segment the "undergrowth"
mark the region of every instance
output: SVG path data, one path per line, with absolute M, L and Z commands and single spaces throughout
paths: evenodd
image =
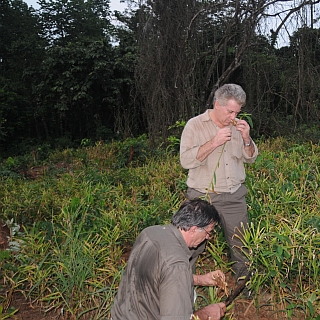
M 8 292 L 19 291 L 32 300 L 44 306 L 47 311 L 54 309 L 75 319 L 107 319 L 125 262 L 123 254 L 128 250 L 141 230 L 150 225 L 168 223 L 180 204 L 185 198 L 187 172 L 181 168 L 175 148 L 150 150 L 145 136 L 123 142 L 105 144 L 100 142 L 93 146 L 49 152 L 47 158 L 40 161 L 29 156 L 3 159 L 0 169 L 0 207 L 2 220 L 11 227 L 20 226 L 19 232 L 11 234 L 11 251 L 0 256 L 0 271 Z M 291 318 L 295 310 L 301 310 L 307 319 L 317 319 L 320 315 L 319 298 L 320 294 L 319 271 L 320 266 L 319 207 L 320 201 L 319 184 L 320 146 L 313 143 L 296 144 L 282 138 L 258 142 L 260 155 L 254 164 L 247 166 L 248 207 L 251 223 L 249 229 L 244 234 L 244 246 L 249 252 L 248 258 L 255 273 L 250 285 L 257 293 L 263 287 L 273 292 L 274 306 L 281 306 L 280 319 Z M 219 233 L 207 252 L 214 266 L 226 272 L 231 269 L 225 258 L 228 254 L 223 235 Z M 10 312 L 5 310 L 7 295 L 2 295 L 0 300 L 3 312 Z M 216 299 L 210 291 L 208 297 Z

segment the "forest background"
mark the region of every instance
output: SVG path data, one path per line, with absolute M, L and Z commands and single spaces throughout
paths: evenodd
M 38 1 L 39 9 L 35 10 L 20 0 L 3 0 L 0 5 L 0 149 L 3 156 L 60 147 L 79 146 L 82 141 L 108 141 L 147 134 L 152 143 L 162 141 L 169 136 L 168 127 L 180 124 L 211 106 L 215 89 L 226 82 L 235 82 L 244 87 L 248 97 L 244 112 L 251 114 L 255 125 L 252 129 L 253 136 L 274 136 L 292 134 L 318 140 L 319 136 L 320 68 L 319 1 L 197 1 L 193 0 L 175 1 L 127 1 L 127 9 L 123 12 L 110 12 L 109 1 L 95 0 L 86 1 L 80 0 Z M 281 33 L 288 36 L 285 44 L 280 37 Z
M 127 9 L 123 12 L 111 12 L 108 0 L 39 0 L 37 11 L 20 0 L 1 0 L 0 8 L 0 191 L 1 227 L 10 227 L 0 240 L 0 244 L 5 250 L 0 251 L 0 320 L 21 314 L 20 304 L 15 295 L 19 293 L 48 312 L 52 311 L 71 319 L 107 319 L 110 309 L 130 247 L 141 230 L 146 226 L 168 222 L 184 198 L 186 173 L 179 164 L 179 139 L 185 121 L 211 107 L 215 89 L 227 82 L 239 83 L 246 90 L 248 99 L 243 111 L 250 123 L 252 136 L 258 144 L 260 154 L 255 164 L 247 168 L 248 206 L 252 224 L 245 238 L 251 265 L 257 271 L 250 284 L 255 292 L 271 292 L 271 300 L 261 301 L 259 295 L 249 304 L 253 309 L 230 309 L 225 319 L 320 319 L 319 280 L 320 181 L 319 166 L 320 48 L 319 1 L 212 1 L 182 0 L 126 1 Z M 209 267 L 229 271 L 224 238 L 220 231 L 209 249 Z M 209 288 L 204 303 L 220 301 L 221 297 Z M 259 318 L 256 313 L 255 306 L 259 305 Z M 32 313 L 29 319 L 38 319 Z

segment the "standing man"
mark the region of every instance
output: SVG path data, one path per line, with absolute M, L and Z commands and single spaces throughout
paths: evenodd
M 236 280 L 248 273 L 247 259 L 241 250 L 242 244 L 240 231 L 243 232 L 243 227 L 247 227 L 248 221 L 247 207 L 245 197 L 248 189 L 244 186 L 245 178 L 245 172 L 244 163 L 253 163 L 257 157 L 258 153 L 257 147 L 250 136 L 250 126 L 245 120 L 236 119 L 246 101 L 246 95 L 241 86 L 234 84 L 226 84 L 219 88 L 215 93 L 213 109 L 209 109 L 204 113 L 189 120 L 186 125 L 181 136 L 180 153 L 180 160 L 182 167 L 189 170 L 187 181 L 187 199 L 199 197 L 209 198 L 220 214 L 221 222 L 230 251 Z M 205 244 L 193 253 L 193 264 L 197 255 L 205 249 Z
M 219 216 L 214 206 L 202 199 L 192 199 L 183 203 L 172 218 L 171 224 L 163 226 L 152 226 L 143 230 L 134 243 L 126 268 L 120 283 L 118 292 L 115 298 L 111 313 L 112 320 L 190 320 L 197 316 L 202 320 L 219 320 L 224 315 L 226 308 L 224 303 L 211 304 L 195 312 L 193 308 L 195 298 L 194 285 L 212 286 L 217 285 L 217 279 L 225 282 L 225 275 L 219 270 L 202 275 L 193 275 L 190 262 L 191 254 L 190 248 L 196 247 L 210 237 L 215 226 L 219 221 Z

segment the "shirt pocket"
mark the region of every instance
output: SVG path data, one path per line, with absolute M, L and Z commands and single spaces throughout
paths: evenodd
M 238 139 L 231 140 L 232 153 L 232 157 L 236 158 L 237 159 L 241 159 L 243 156 L 243 143 L 242 139 L 240 142 Z

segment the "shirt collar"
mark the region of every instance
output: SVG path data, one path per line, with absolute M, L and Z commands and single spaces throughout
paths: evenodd
M 202 121 L 205 121 L 203 122 L 208 121 L 212 121 L 211 116 L 210 118 L 209 112 L 213 109 L 208 109 L 203 113 L 203 117 Z
M 184 239 L 180 230 L 176 227 L 171 224 L 168 227 L 170 228 L 178 240 L 181 246 L 184 250 L 189 260 L 191 258 L 192 254 L 191 250 L 188 247 Z

